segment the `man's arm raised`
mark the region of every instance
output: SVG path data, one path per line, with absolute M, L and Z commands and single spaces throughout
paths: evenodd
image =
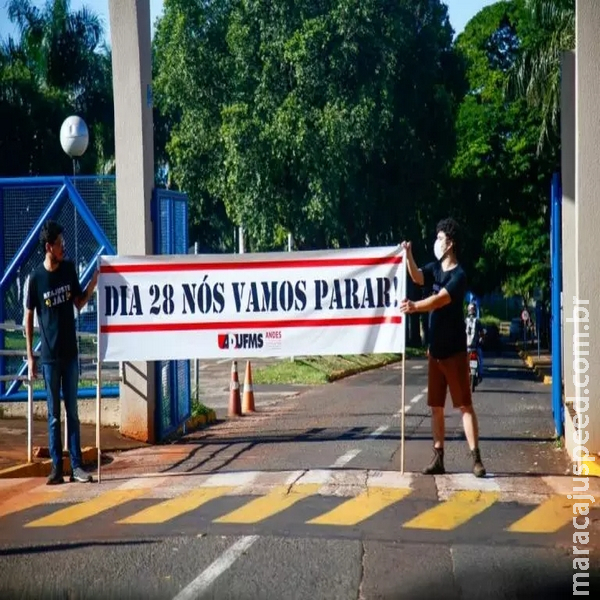
M 401 247 L 406 251 L 407 263 L 408 272 L 411 278 L 414 283 L 420 286 L 424 286 L 424 276 L 423 272 L 419 269 L 416 263 L 412 254 L 412 246 L 411 242 L 402 242 Z

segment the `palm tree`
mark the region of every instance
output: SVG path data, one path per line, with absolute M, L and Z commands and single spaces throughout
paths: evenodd
M 114 161 L 114 139 L 112 89 L 112 76 L 110 52 L 103 40 L 103 25 L 98 15 L 86 7 L 72 12 L 69 0 L 48 0 L 43 8 L 38 8 L 29 0 L 8 0 L 8 18 L 18 26 L 20 37 L 19 46 L 28 68 L 40 89 L 49 96 L 60 97 L 71 110 L 83 116 L 91 130 L 94 149 L 81 161 L 97 171 L 106 172 Z
M 509 77 L 508 93 L 512 98 L 519 97 L 525 98 L 532 107 L 540 111 L 542 122 L 537 150 L 539 154 L 551 138 L 557 136 L 559 131 L 561 64 L 562 52 L 575 49 L 575 0 L 524 0 L 525 39 L 522 49 Z

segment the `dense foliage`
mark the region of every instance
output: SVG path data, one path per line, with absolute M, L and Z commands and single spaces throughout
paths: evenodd
M 503 0 L 481 10 L 456 39 L 442 0 L 212 0 L 166 0 L 153 43 L 157 180 L 166 172 L 167 185 L 186 191 L 190 196 L 191 237 L 203 251 L 233 251 L 235 227 L 244 225 L 248 251 L 283 250 L 290 231 L 297 249 L 393 244 L 412 238 L 418 261 L 430 260 L 436 220 L 452 214 L 464 225 L 464 259 L 475 293 L 499 290 L 527 297 L 548 286 L 548 205 L 551 174 L 559 168 L 558 91 L 560 52 L 574 44 L 574 0 Z M 0 49 L 0 176 L 66 173 L 71 169 L 69 159 L 57 150 L 60 125 L 68 114 L 80 114 L 91 128 L 91 144 L 82 165 L 83 172 L 114 172 L 114 141 L 110 50 L 104 40 L 102 25 L 91 9 L 72 11 L 68 0 L 51 0 L 40 10 L 28 0 L 10 0 L 7 12 L 20 31 L 19 40 L 5 39 Z

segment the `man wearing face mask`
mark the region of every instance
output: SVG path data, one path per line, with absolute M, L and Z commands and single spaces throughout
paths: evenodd
M 403 242 L 402 246 L 406 251 L 408 272 L 414 283 L 433 291 L 428 298 L 417 301 L 404 300 L 401 304 L 401 311 L 406 314 L 425 312 L 429 313 L 428 381 L 428 403 L 432 412 L 432 426 L 434 442 L 434 453 L 431 463 L 423 470 L 423 474 L 445 474 L 444 453 L 445 421 L 444 410 L 448 388 L 454 408 L 461 410 L 464 430 L 473 460 L 473 473 L 478 477 L 484 477 L 486 472 L 482 462 L 478 445 L 478 423 L 472 404 L 466 334 L 463 311 L 463 301 L 468 289 L 466 275 L 458 261 L 459 227 L 455 220 L 448 218 L 439 222 L 436 229 L 437 235 L 434 246 L 436 260 L 419 269 L 414 260 L 410 242 Z
M 26 335 L 29 377 L 34 380 L 37 376 L 36 363 L 33 354 L 33 334 L 34 312 L 37 312 L 41 344 L 41 368 L 46 387 L 48 414 L 49 448 L 52 461 L 52 471 L 47 481 L 48 485 L 63 483 L 63 471 L 60 408 L 60 393 L 62 389 L 67 418 L 68 442 L 71 465 L 71 481 L 88 482 L 93 478 L 83 470 L 80 442 L 80 427 L 77 406 L 78 377 L 79 373 L 77 340 L 75 324 L 74 306 L 79 310 L 90 300 L 96 286 L 98 275 L 97 271 L 84 292 L 81 288 L 74 263 L 64 258 L 63 226 L 54 221 L 47 221 L 40 232 L 40 241 L 45 257 L 43 264 L 31 274 L 26 301 Z

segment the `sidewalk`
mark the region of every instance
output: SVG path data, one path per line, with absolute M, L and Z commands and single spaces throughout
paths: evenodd
M 0 478 L 3 478 L 2 471 L 27 463 L 27 419 L 15 418 L 13 419 L 0 419 Z M 120 434 L 117 427 L 101 427 L 101 447 L 103 451 L 124 451 L 148 446 L 149 445 L 125 437 Z M 43 470 L 43 464 L 48 457 L 48 433 L 46 420 L 34 420 L 32 441 L 34 464 L 39 465 L 38 469 Z M 81 444 L 85 462 L 95 462 L 97 457 L 96 442 L 96 425 L 81 424 Z M 61 428 L 64 440 L 64 427 Z
M 539 381 L 548 386 L 552 386 L 552 354 L 547 350 L 541 350 L 539 358 L 537 354 L 537 348 L 530 348 L 527 350 L 521 347 L 518 351 L 519 355 L 528 367 L 534 371 Z M 600 464 L 587 461 L 590 476 L 595 477 L 600 477 Z M 564 394 L 563 401 L 564 403 Z

